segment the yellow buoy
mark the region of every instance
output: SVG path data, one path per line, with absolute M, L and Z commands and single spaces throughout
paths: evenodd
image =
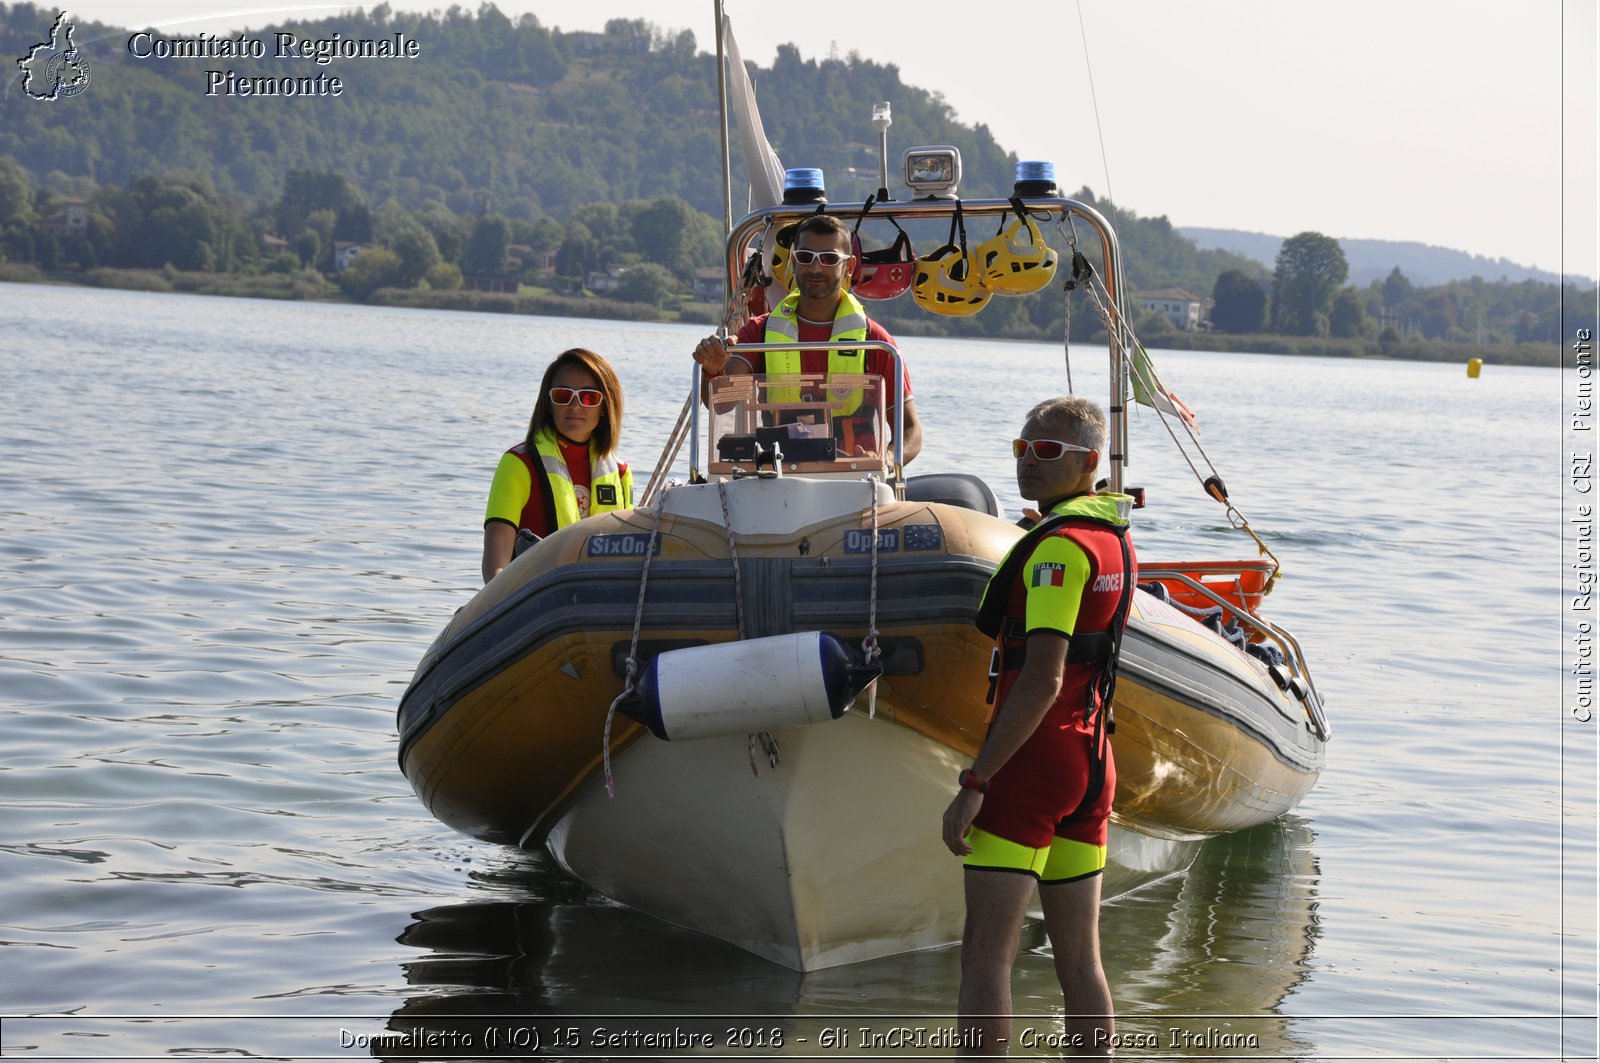
M 1481 358 L 1473 357 L 1467 363 L 1467 376 L 1472 379 L 1477 379 L 1480 375 L 1483 362 Z

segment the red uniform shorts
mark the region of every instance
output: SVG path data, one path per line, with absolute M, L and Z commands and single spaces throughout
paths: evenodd
M 1094 778 L 1095 737 L 1082 726 L 1080 713 L 1049 713 L 1035 732 L 993 778 L 972 827 L 1029 848 L 1048 848 L 1056 836 L 1094 846 L 1106 845 L 1107 825 L 1115 789 L 1116 773 L 1109 740 L 1103 740 L 1105 762 L 1103 783 L 1088 807 L 1074 816 Z

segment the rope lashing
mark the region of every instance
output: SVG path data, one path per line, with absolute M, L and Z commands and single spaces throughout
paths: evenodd
M 1170 417 L 1160 403 L 1152 403 L 1152 408 L 1198 482 L 1209 496 L 1225 506 L 1230 527 L 1250 535 L 1262 555 L 1270 559 L 1274 567 L 1261 593 L 1270 593 L 1282 570 L 1281 562 L 1249 524 L 1248 519 L 1228 498 L 1226 488 L 1192 425 L 1182 417 Z M 1132 357 L 1131 348 L 1143 349 L 1132 330 L 1118 312 L 1102 280 L 1088 268 L 1086 278 L 1080 278 L 1077 260 L 1081 257 L 1074 235 L 1068 237 L 1074 256 L 1073 280 L 1087 279 L 1083 287 L 1105 328 L 1115 357 L 1133 374 L 1140 374 L 1147 391 L 1153 396 L 1167 396 L 1167 390 L 1147 358 L 1141 367 Z M 1174 426 L 1174 421 L 1183 426 L 1184 436 L 1205 466 L 1205 471 L 1198 467 Z
M 877 616 L 879 561 L 879 508 L 877 486 L 879 481 L 869 476 L 866 481 L 870 492 L 871 536 L 868 633 L 861 643 L 865 661 L 869 665 L 881 658 L 881 648 L 878 635 Z M 875 678 L 868 688 L 868 719 L 875 718 L 877 683 Z
M 652 559 L 659 536 L 660 525 L 666 498 L 672 488 L 662 490 L 660 499 L 654 510 L 651 532 L 643 561 L 630 647 L 625 662 L 624 688 L 609 706 L 604 723 L 602 746 L 603 774 L 608 797 L 615 797 L 615 788 L 610 766 L 610 739 L 613 721 L 619 705 L 634 692 L 638 668 L 637 654 L 644 606 Z

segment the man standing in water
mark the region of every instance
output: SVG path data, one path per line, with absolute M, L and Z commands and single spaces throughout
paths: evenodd
M 849 228 L 829 215 L 811 215 L 797 225 L 791 259 L 797 286 L 772 312 L 749 320 L 731 343 L 779 343 L 844 341 L 866 339 L 895 343 L 889 332 L 867 318 L 865 308 L 845 287 L 853 262 Z M 732 352 L 721 338 L 713 335 L 699 342 L 692 354 L 708 379 L 727 373 L 805 374 L 871 374 L 882 378 L 891 426 L 894 360 L 882 350 L 831 352 L 814 351 L 743 354 Z M 847 453 L 871 453 L 880 445 L 872 436 L 870 410 L 836 418 L 836 435 Z M 903 373 L 904 407 L 903 461 L 908 464 L 920 450 L 923 434 L 915 412 L 908 373 Z
M 1117 494 L 1095 494 L 1096 472 L 1108 429 L 1103 412 L 1089 400 L 1069 396 L 1046 400 L 1031 410 L 1013 447 L 1020 495 L 1039 504 L 1045 516 L 1009 553 L 988 583 L 976 624 L 997 641 L 990 729 L 974 763 L 959 775 L 959 791 L 943 816 L 943 841 L 965 860 L 966 917 L 959 1002 L 962 1030 L 983 1054 L 1005 1054 L 1010 1034 L 1011 976 L 1026 910 L 1037 885 L 1065 1004 L 1065 1041 L 1083 1052 L 1108 1054 L 1114 1030 L 1113 1005 L 1099 956 L 1098 918 L 1115 768 L 1107 731 L 1118 654 L 1137 568 L 1127 530 L 1131 498 Z

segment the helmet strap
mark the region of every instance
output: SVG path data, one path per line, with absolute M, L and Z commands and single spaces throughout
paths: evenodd
M 858 235 L 862 223 L 868 214 L 876 199 L 876 193 L 869 193 L 858 215 L 854 228 L 854 232 Z

